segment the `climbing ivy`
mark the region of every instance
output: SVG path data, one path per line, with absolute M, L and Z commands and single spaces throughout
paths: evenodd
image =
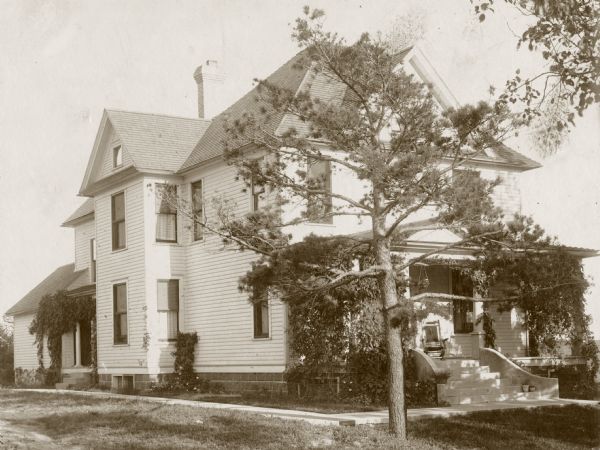
M 62 335 L 73 331 L 78 322 L 88 321 L 92 323 L 92 332 L 91 336 L 92 344 L 92 375 L 95 382 L 97 375 L 96 339 L 95 327 L 96 305 L 95 299 L 91 296 L 75 297 L 68 296 L 65 290 L 44 296 L 41 300 L 35 315 L 29 327 L 29 332 L 35 336 L 39 369 L 44 374 L 45 384 L 52 384 L 57 381 L 61 370 L 62 352 Z M 50 367 L 45 368 L 43 358 L 45 336 L 47 340 L 47 347 L 50 359 Z

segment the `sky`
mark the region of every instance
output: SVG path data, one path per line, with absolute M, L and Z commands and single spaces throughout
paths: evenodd
M 74 261 L 73 230 L 59 226 L 84 200 L 77 196 L 104 108 L 109 108 L 195 117 L 197 112 L 194 69 L 208 59 L 218 59 L 226 77 L 220 99 L 224 108 L 250 89 L 254 78 L 264 78 L 299 50 L 290 37 L 291 29 L 304 4 L 326 9 L 326 26 L 352 41 L 363 32 L 391 31 L 395 18 L 407 13 L 422 18 L 425 33 L 420 43 L 434 66 L 462 104 L 488 98 L 488 86 L 501 87 L 518 66 L 527 71 L 537 69 L 539 59 L 526 50 L 516 51 L 516 37 L 528 20 L 497 4 L 497 11 L 482 24 L 477 19 L 468 0 L 321 1 L 263 0 L 160 0 L 93 0 L 84 2 L 64 0 L 3 0 L 0 24 L 0 193 L 0 315 L 58 266 Z M 600 249 L 600 112 L 594 107 L 578 123 L 556 155 L 542 158 L 525 134 L 509 142 L 514 148 L 543 163 L 543 167 L 522 175 L 523 210 L 564 244 Z M 596 338 L 600 338 L 600 285 L 592 288 L 586 296 Z M 600 284 L 600 257 L 585 261 L 586 273 Z

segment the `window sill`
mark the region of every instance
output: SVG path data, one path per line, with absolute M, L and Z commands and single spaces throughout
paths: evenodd
M 129 344 L 127 343 L 123 343 L 117 344 L 113 343 L 113 347 L 129 347 Z
M 175 241 L 155 241 L 154 244 L 160 246 L 181 246 L 181 244 L 179 242 Z
M 129 248 L 127 247 L 123 247 L 125 248 L 114 249 L 111 251 L 111 255 L 112 254 L 123 252 L 127 250 Z
M 264 341 L 273 339 L 270 337 L 272 336 L 266 336 L 262 337 L 253 337 L 252 340 L 255 341 Z
M 177 340 L 175 339 L 158 339 L 158 342 L 162 343 L 175 344 Z

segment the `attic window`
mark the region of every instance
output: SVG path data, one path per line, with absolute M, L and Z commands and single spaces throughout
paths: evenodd
M 120 144 L 113 147 L 113 168 L 116 168 L 122 166 L 123 162 L 122 155 L 122 147 Z

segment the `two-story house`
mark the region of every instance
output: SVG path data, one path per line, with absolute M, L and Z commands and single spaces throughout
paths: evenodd
M 221 80 L 215 62 L 210 61 L 194 73 L 198 86 L 198 119 L 112 110 L 104 111 L 79 193 L 88 199 L 62 224 L 75 230 L 75 263 L 59 268 L 10 309 L 7 314 L 15 317 L 15 367 L 26 373 L 37 368 L 36 348 L 27 329 L 42 296 L 64 288 L 74 295 L 95 295 L 97 307 L 95 329 L 100 383 L 106 386 L 132 386 L 143 389 L 160 374 L 173 371 L 174 339 L 179 331 L 197 331 L 196 370 L 210 379 L 233 384 L 238 388 L 251 387 L 286 388 L 282 377 L 288 362 L 287 310 L 285 304 L 273 298 L 254 306 L 238 288 L 238 280 L 257 256 L 223 244 L 222 239 L 197 225 L 158 195 L 166 188 L 188 202 L 194 213 L 211 221 L 216 216 L 213 198 L 226 198 L 240 216 L 261 205 L 262 191 L 247 189 L 234 168 L 223 161 L 224 117 L 258 109 L 255 89 L 215 117 L 213 107 Z M 495 200 L 509 215 L 520 210 L 519 174 L 540 165 L 504 145 L 472 162 L 483 178 L 501 176 L 502 184 L 496 189 Z M 441 321 L 441 332 L 448 340 L 448 352 L 454 356 L 476 358 L 480 336 L 473 324 L 478 305 L 455 309 L 452 320 Z M 297 55 L 268 77 L 269 82 L 299 92 L 304 90 L 321 99 L 343 94 L 310 71 L 296 67 Z M 411 48 L 399 55 L 399 64 L 432 86 L 433 95 L 444 109 L 458 104 L 421 50 Z M 81 324 L 63 337 L 62 368 L 64 374 L 86 373 L 90 358 L 90 324 Z M 504 312 L 494 311 L 499 351 L 512 356 L 527 355 L 527 334 L 517 311 Z M 411 271 L 412 278 L 427 276 L 434 293 L 462 293 L 460 283 L 448 266 L 434 266 Z M 309 234 L 355 233 L 365 230 L 366 225 L 335 216 L 330 223 L 305 223 L 294 228 L 295 240 Z M 417 233 L 401 251 L 416 255 L 459 238 L 448 231 Z M 330 177 L 332 191 L 349 189 L 353 180 Z M 285 128 L 287 117 L 271 121 L 272 132 Z M 447 254 L 461 259 L 469 251 L 459 248 Z

